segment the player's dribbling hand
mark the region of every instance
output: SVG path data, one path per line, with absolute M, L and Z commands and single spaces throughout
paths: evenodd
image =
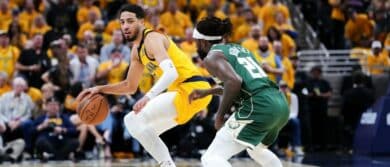
M 149 97 L 145 96 L 143 97 L 138 101 L 134 104 L 133 109 L 133 110 L 136 114 L 140 112 L 142 109 L 149 101 L 150 100 Z
M 89 89 L 84 90 L 77 96 L 76 101 L 81 102 L 83 99 L 88 98 L 89 98 L 93 95 L 99 93 L 99 91 L 98 87 L 94 87 L 90 88 L 87 88 Z
M 202 98 L 208 95 L 206 90 L 202 89 L 196 89 L 192 91 L 189 96 L 189 103 L 192 103 L 192 101 Z

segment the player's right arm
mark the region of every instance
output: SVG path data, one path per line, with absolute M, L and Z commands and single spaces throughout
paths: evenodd
M 139 58 L 138 59 L 138 55 L 136 47 L 133 47 L 131 56 L 131 60 L 130 67 L 128 71 L 126 79 L 118 83 L 105 85 L 97 86 L 87 89 L 80 93 L 78 97 L 77 98 L 78 101 L 81 101 L 84 97 L 94 95 L 92 94 L 101 93 L 105 94 L 122 95 L 126 95 L 135 93 L 137 89 L 138 85 L 139 82 L 142 76 L 144 67 Z
M 219 86 L 214 87 L 209 89 L 197 89 L 193 90 L 189 96 L 189 101 L 190 103 L 195 100 L 205 97 L 209 95 L 223 95 L 223 87 Z

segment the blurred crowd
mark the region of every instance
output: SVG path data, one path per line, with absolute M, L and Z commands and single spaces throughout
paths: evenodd
M 202 61 L 198 56 L 195 42 L 192 38 L 193 26 L 202 18 L 212 16 L 223 18 L 229 17 L 233 24 L 233 31 L 228 42 L 240 43 L 250 50 L 259 62 L 268 64 L 271 68 L 269 78 L 280 86 L 290 105 L 290 121 L 281 134 L 281 139 L 272 147 L 282 155 L 289 151 L 303 156 L 303 145 L 309 151 L 325 144 L 324 132 L 328 101 L 332 94 L 332 89 L 327 80 L 323 80 L 321 67 L 317 66 L 311 68 L 310 73 L 296 72 L 299 57 L 295 56 L 298 47 L 295 42 L 300 35 L 293 27 L 288 7 L 279 0 L 135 0 L 0 0 L 0 139 L 0 154 L 3 159 L 14 161 L 31 158 L 39 158 L 44 161 L 52 159 L 127 158 L 146 156 L 140 144 L 129 135 L 123 124 L 123 117 L 132 110 L 132 105 L 158 80 L 145 71 L 138 90 L 134 95 L 120 96 L 107 96 L 110 104 L 110 114 L 102 124 L 95 126 L 82 123 L 75 112 L 78 103 L 74 98 L 84 89 L 95 85 L 119 83 L 125 77 L 130 63 L 131 43 L 124 41 L 117 18 L 117 12 L 124 3 L 140 4 L 147 11 L 145 25 L 172 38 L 196 65 L 205 77 L 213 84 L 217 83 L 203 67 Z M 371 7 L 365 10 L 348 10 L 341 6 L 342 1 L 330 0 L 330 4 L 342 15 L 341 23 L 335 22 L 335 27 L 339 26 L 332 36 L 333 44 L 343 48 L 347 45 L 352 46 L 364 46 L 373 44 L 373 66 L 389 66 L 389 57 L 383 46 L 389 47 L 390 39 L 387 19 L 389 10 L 383 9 L 389 5 L 372 3 Z M 174 155 L 186 157 L 199 157 L 201 150 L 207 148 L 216 133 L 213 127 L 213 115 L 218 107 L 220 97 L 214 97 L 210 105 L 188 124 L 171 130 L 161 136 Z M 349 11 L 345 15 L 340 10 Z M 344 38 L 344 24 L 346 29 Z

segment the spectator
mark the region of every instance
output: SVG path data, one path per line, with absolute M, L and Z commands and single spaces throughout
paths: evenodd
M 375 38 L 381 40 L 379 41 L 383 41 L 384 38 L 386 38 L 386 33 L 388 33 L 390 32 L 390 28 L 389 24 L 390 18 L 389 14 L 390 6 L 389 2 L 385 0 L 373 0 L 371 3 L 371 8 L 369 11 L 369 15 L 371 19 L 372 17 L 376 24 L 375 25 L 375 31 L 374 29 Z
M 278 83 L 281 90 L 284 94 L 285 95 L 289 105 L 289 112 L 290 110 L 289 120 L 286 126 L 286 127 L 290 127 L 292 131 L 291 140 L 292 151 L 297 155 L 304 155 L 304 153 L 302 149 L 301 138 L 301 130 L 300 121 L 298 117 L 299 109 L 299 104 L 297 95 L 290 90 L 287 84 L 283 81 L 282 81 Z
M 8 35 L 7 32 L 0 30 L 0 63 L 0 71 L 2 71 L 6 72 L 8 76 L 8 80 L 14 76 L 15 70 L 16 61 L 20 55 L 20 50 L 17 48 L 9 44 L 10 40 Z
M 96 71 L 99 64 L 97 60 L 94 58 L 88 55 L 88 51 L 85 44 L 81 43 L 77 45 L 76 55 L 78 56 L 74 58 L 70 61 L 70 66 L 69 66 L 73 76 L 72 77 L 71 84 L 73 84 L 77 82 L 81 82 L 82 83 L 84 87 L 89 87 L 93 85 L 94 83 Z
M 85 40 L 83 38 L 84 32 L 89 31 L 87 30 L 93 31 L 95 22 L 100 19 L 98 17 L 98 16 L 95 11 L 89 11 L 88 16 L 88 21 L 81 24 L 78 31 L 76 36 L 79 41 Z
M 120 24 L 118 20 L 116 19 L 112 19 L 114 20 L 110 20 L 105 28 L 105 33 L 109 34 L 113 34 L 115 30 L 120 30 Z
M 216 17 L 221 19 L 225 19 L 227 17 L 222 10 L 217 7 L 221 6 L 219 4 L 215 4 L 215 0 L 214 2 L 213 0 L 214 4 L 210 4 L 210 5 L 205 8 L 207 9 L 202 10 L 199 14 L 197 20 L 198 21 L 199 21 L 206 17 Z
M 289 57 L 293 55 L 295 55 L 296 45 L 294 40 L 289 36 L 283 33 L 277 29 L 275 27 L 271 26 L 268 31 L 267 34 L 268 39 L 272 42 L 275 41 L 280 41 L 283 47 L 282 46 L 281 56 L 284 57 Z
M 35 107 L 34 104 L 29 95 L 28 95 L 23 91 L 26 89 L 27 85 L 26 81 L 22 77 L 18 77 L 13 80 L 12 86 L 13 86 L 12 91 L 6 93 L 1 96 L 0 101 L 0 118 L 2 122 L 6 125 L 6 131 L 2 135 L 5 142 L 11 141 L 19 138 L 23 138 L 26 143 L 26 151 L 32 151 L 31 144 L 31 138 L 30 129 L 32 121 L 30 119 L 32 111 Z
M 22 30 L 23 32 L 28 34 L 29 33 L 31 29 L 31 25 L 33 25 L 34 18 L 35 19 L 39 14 L 35 9 L 35 8 L 33 0 L 26 0 L 25 3 L 24 9 L 19 15 L 19 20 L 22 26 Z
M 328 101 L 332 94 L 332 89 L 330 86 L 329 82 L 322 78 L 322 70 L 320 66 L 315 66 L 310 71 L 311 75 L 311 79 L 308 80 L 308 102 L 310 110 L 311 118 L 311 124 L 313 139 L 314 149 L 322 149 L 327 143 L 327 139 L 326 133 L 327 135 L 328 122 L 327 124 Z
M 96 50 L 99 51 L 100 51 L 101 47 L 106 44 L 110 43 L 112 36 L 111 38 L 111 34 L 107 34 L 104 32 L 104 28 L 105 26 L 103 20 L 97 20 L 96 22 L 95 20 L 94 26 L 93 33 L 94 31 L 95 40 L 97 44 L 97 46 Z M 98 51 L 97 53 L 99 53 Z
M 77 140 L 73 137 L 77 134 L 75 128 L 67 117 L 61 113 L 60 101 L 54 97 L 50 97 L 52 98 L 47 99 L 44 107 L 46 114 L 38 118 L 34 122 L 34 127 L 37 136 L 36 145 L 38 151 L 41 155 L 41 158 L 44 162 L 50 158 L 63 160 L 68 158 L 70 153 L 75 151 L 79 144 Z
M 78 9 L 77 14 L 77 21 L 79 25 L 81 25 L 89 21 L 90 21 L 90 17 L 91 13 L 94 13 L 96 15 L 96 19 L 102 19 L 102 15 L 100 10 L 97 6 L 93 5 L 94 0 L 83 0 L 84 4 Z
M 274 51 L 277 56 L 281 57 L 282 64 L 285 70 L 283 74 L 282 75 L 282 80 L 288 85 L 289 89 L 293 89 L 295 81 L 295 70 L 293 66 L 293 65 L 288 57 L 283 57 L 279 56 L 282 54 L 282 49 L 283 47 L 280 41 L 274 41 L 273 43 L 273 47 Z
M 38 108 L 36 112 L 31 114 L 34 114 L 32 115 L 33 119 L 37 119 L 36 118 L 45 114 L 43 110 L 44 104 L 46 103 L 46 99 L 50 99 L 48 98 L 51 97 L 55 95 L 55 92 L 59 90 L 59 88 L 50 83 L 46 83 L 41 87 L 40 91 L 42 95 L 41 97 L 41 101 L 38 102 L 37 108 Z
M 260 64 L 262 64 L 263 68 L 266 68 L 263 66 L 267 66 L 267 67 L 266 71 L 270 80 L 276 83 L 279 82 L 284 72 L 284 69 L 281 60 L 280 56 L 277 56 L 274 51 L 270 50 L 269 47 L 269 42 L 267 37 L 266 36 L 262 36 L 259 40 L 259 49 L 254 54 L 255 57 Z
M 372 54 L 368 55 L 367 58 L 367 68 L 371 75 L 378 75 L 383 74 L 385 70 L 389 67 L 390 67 L 390 59 L 386 52 L 382 50 L 382 45 L 380 41 L 373 41 L 372 44 L 371 49 L 372 47 Z
M 267 33 L 269 29 L 272 25 L 276 24 L 276 17 L 275 13 L 282 13 L 283 17 L 285 18 L 287 23 L 290 24 L 290 14 L 288 8 L 283 4 L 278 1 L 280 0 L 271 0 L 271 2 L 266 4 L 262 9 L 258 19 L 262 21 L 261 25 L 262 25 L 263 34 Z
M 346 19 L 344 14 L 345 8 L 345 4 L 346 0 L 329 0 L 328 3 L 332 6 L 331 19 L 331 26 L 332 32 L 330 42 L 330 48 L 333 49 L 344 49 L 345 47 L 344 30 Z
M 156 13 L 146 16 L 145 21 L 144 23 L 146 28 L 149 28 L 161 33 L 166 34 L 166 30 L 162 24 L 160 22 L 160 14 Z
M 9 84 L 7 79 L 8 79 L 7 73 L 3 71 L 0 71 L 0 97 L 5 93 L 6 93 L 12 90 L 11 86 Z
M 303 144 L 306 152 L 311 151 L 312 147 L 312 136 L 311 132 L 310 113 L 308 103 L 308 79 L 307 71 L 298 71 L 298 59 L 300 59 L 296 56 L 293 56 L 289 58 L 291 62 L 295 71 L 296 71 L 295 76 L 295 81 L 294 86 L 292 90 L 298 97 L 299 110 L 298 115 L 299 118 L 301 123 L 302 137 L 302 144 Z
M 99 57 L 98 52 L 98 44 L 96 40 L 100 40 L 97 38 L 96 39 L 95 33 L 90 30 L 84 31 L 83 40 L 78 42 L 81 43 L 85 44 L 85 46 L 87 50 L 87 54 L 91 57 L 97 60 L 98 60 Z M 77 52 L 77 49 L 76 50 Z
M 252 26 L 248 38 L 245 39 L 241 44 L 242 46 L 246 48 L 253 53 L 258 51 L 259 46 L 259 42 L 258 42 L 260 37 L 261 31 L 261 30 L 260 26 Z
M 161 23 L 166 29 L 167 34 L 175 38 L 184 38 L 185 34 L 185 29 L 191 27 L 193 27 L 190 17 L 178 10 L 177 5 L 175 1 L 170 1 L 168 5 L 168 10 L 162 14 L 161 13 L 160 20 Z
M 129 46 L 123 44 L 123 39 L 122 32 L 119 30 L 114 30 L 113 34 L 112 35 L 112 41 L 110 44 L 104 45 L 101 49 L 100 54 L 99 61 L 102 62 L 109 60 L 110 58 L 111 51 L 115 48 L 116 48 L 120 49 L 123 56 L 124 56 L 123 58 L 126 62 L 130 63 L 130 50 Z
M 276 21 L 274 25 L 273 26 L 280 31 L 287 34 L 292 38 L 296 38 L 297 37 L 297 33 L 294 28 L 291 24 L 287 22 L 287 20 L 283 14 L 282 12 L 278 12 L 277 14 L 276 12 L 275 21 Z
M 59 32 L 65 33 L 65 32 L 73 35 L 76 34 L 78 26 L 76 18 L 76 13 L 77 7 L 75 3 L 74 5 L 74 1 L 61 0 L 55 1 L 50 0 L 48 2 L 50 6 L 50 7 L 47 12 L 46 17 L 47 23 L 55 30 Z M 50 42 L 54 40 L 60 38 L 58 37 L 54 37 L 47 41 L 49 43 L 44 47 L 47 48 Z
M 4 1 L 0 1 L 0 20 L 3 20 L 0 23 L 0 30 L 8 31 L 8 26 L 12 21 L 12 9 L 10 9 L 8 4 L 7 0 L 2 0 Z
M 184 41 L 179 44 L 180 48 L 187 54 L 189 58 L 195 57 L 197 53 L 197 49 L 196 44 L 193 38 L 192 37 L 193 28 L 187 28 L 185 34 L 186 32 L 186 36 Z
M 119 82 L 123 80 L 123 76 L 125 76 L 129 65 L 127 62 L 123 61 L 123 55 L 121 54 L 121 50 L 119 49 L 114 48 L 111 52 L 111 59 L 103 62 L 99 65 L 96 77 L 97 80 L 101 80 L 105 81 L 110 84 L 118 83 Z
M 43 35 L 50 30 L 51 30 L 51 26 L 47 25 L 45 18 L 44 19 L 43 15 L 39 14 L 34 18 L 31 28 L 31 31 L 30 29 L 29 34 L 30 38 L 34 36 L 36 34 L 43 34 Z
M 64 101 L 66 93 L 67 93 L 70 88 L 71 85 L 72 73 L 70 69 L 70 65 L 69 60 L 67 56 L 67 45 L 66 45 L 64 40 L 60 39 L 52 42 L 51 45 L 53 56 L 57 61 L 57 63 L 48 71 L 42 75 L 42 79 L 47 83 L 50 83 L 59 89 L 55 92 L 55 93 L 58 98 L 62 101 Z
M 349 18 L 345 26 L 345 35 L 344 33 L 345 38 L 350 41 L 349 42 L 351 47 L 366 47 L 368 43 L 373 37 L 374 30 L 374 26 L 375 24 L 373 20 L 369 19 L 367 14 L 358 14 L 355 10 L 351 9 L 348 12 L 348 18 Z
M 13 20 L 10 24 L 8 29 L 8 33 L 11 45 L 16 47 L 22 49 L 26 47 L 27 40 L 27 36 L 24 32 L 23 34 L 20 23 L 16 20 Z
M 78 115 L 78 114 L 75 113 L 77 105 L 78 105 L 78 101 L 75 101 L 76 96 L 81 92 L 83 88 L 82 83 L 78 82 L 74 84 L 73 84 L 71 89 L 69 92 L 66 97 L 65 104 L 66 113 L 70 114 L 70 119 L 71 123 L 75 126 L 77 131 L 79 132 L 78 136 L 78 140 L 79 144 L 76 150 L 76 155 L 78 158 L 82 158 L 87 145 L 92 145 L 87 142 L 88 134 L 92 134 L 95 139 L 95 143 L 93 143 L 93 145 L 96 143 L 100 149 L 100 146 L 107 146 L 109 145 L 105 142 L 109 140 L 107 139 L 109 138 L 104 138 L 94 125 L 89 125 L 82 123 Z M 110 126 L 104 126 L 103 125 L 102 130 L 103 133 L 112 129 Z M 105 154 L 109 157 L 111 157 L 109 153 Z M 106 134 L 106 137 L 108 137 L 108 134 Z M 109 152 L 109 148 L 105 148 L 108 150 Z
M 19 74 L 23 76 L 28 82 L 29 86 L 31 86 L 40 89 L 44 82 L 41 78 L 42 74 L 44 73 L 51 68 L 51 63 L 48 57 L 44 51 L 42 49 L 43 42 L 43 38 L 42 34 L 36 34 L 33 38 L 33 48 L 29 49 L 23 50 L 16 64 L 16 68 L 19 72 Z
M 353 88 L 346 90 L 343 96 L 342 112 L 345 124 L 344 129 L 346 133 L 345 134 L 346 139 L 344 145 L 348 150 L 352 149 L 353 138 L 362 113 L 366 111 L 374 102 L 374 94 L 373 90 L 366 87 L 366 76 L 361 72 L 355 72 L 352 77 L 353 83 Z
M 146 1 L 142 0 L 137 0 L 138 5 L 139 5 L 149 14 L 154 14 L 154 13 L 158 14 L 163 11 L 164 7 L 164 3 L 163 0 Z
M 242 24 L 237 27 L 236 31 L 234 31 L 232 35 L 232 39 L 230 40 L 237 42 L 241 42 L 244 38 L 248 36 L 252 26 L 258 25 L 257 24 L 257 22 L 256 17 L 250 9 L 244 9 L 243 14 L 243 16 L 245 20 Z

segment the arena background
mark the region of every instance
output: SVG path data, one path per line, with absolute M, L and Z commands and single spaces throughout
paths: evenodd
M 0 154 L 2 165 L 23 166 L 155 166 L 156 164 L 137 142 L 127 132 L 123 124 L 123 116 L 131 111 L 132 105 L 158 80 L 145 72 L 137 93 L 131 96 L 107 96 L 110 103 L 110 114 L 102 124 L 95 126 L 83 124 L 77 119 L 75 111 L 77 104 L 75 97 L 84 89 L 95 85 L 120 82 L 124 77 L 128 68 L 132 44 L 123 40 L 117 14 L 123 4 L 129 3 L 141 5 L 147 12 L 145 25 L 172 38 L 196 65 L 205 77 L 209 77 L 211 83 L 216 83 L 203 66 L 197 54 L 195 43 L 192 38 L 193 27 L 201 18 L 213 16 L 221 18 L 229 17 L 234 27 L 228 42 L 238 43 L 250 50 L 261 63 L 267 63 L 276 69 L 282 70 L 283 74 L 269 74 L 285 93 L 290 105 L 297 104 L 298 108 L 291 107 L 290 121 L 280 134 L 276 143 L 270 147 L 287 166 L 390 166 L 390 114 L 389 59 L 390 43 L 390 1 L 384 0 L 176 0 L 0 0 Z M 200 166 L 199 158 L 214 137 L 213 118 L 219 103 L 219 97 L 214 97 L 210 105 L 187 124 L 166 132 L 162 136 L 179 166 Z M 49 112 L 61 115 L 70 122 L 69 126 L 75 129 L 74 134 L 60 137 L 60 142 L 54 143 L 56 151 L 70 149 L 71 155 L 56 155 L 40 152 L 37 146 L 40 134 L 32 130 L 39 126 L 39 120 Z M 245 153 L 232 158 L 233 166 L 257 166 Z M 50 126 L 62 126 L 65 120 L 53 119 Z M 59 101 L 59 109 L 45 106 L 52 101 Z M 259 37 L 268 37 L 268 44 L 260 46 Z M 271 58 L 266 58 L 260 47 L 266 47 Z M 71 142 L 79 142 L 81 146 L 73 148 Z M 297 100 L 290 100 L 295 95 Z

